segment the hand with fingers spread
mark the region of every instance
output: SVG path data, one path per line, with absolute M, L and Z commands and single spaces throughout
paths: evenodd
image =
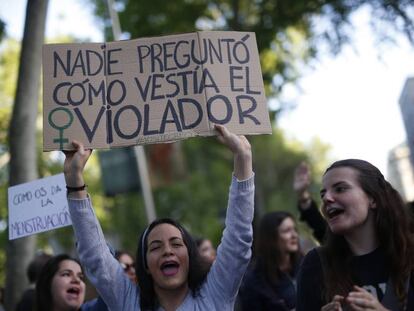
M 305 162 L 301 162 L 297 168 L 295 169 L 293 187 L 294 191 L 299 195 L 308 190 L 309 187 L 311 182 L 311 176 L 310 169 L 309 165 Z
M 350 305 L 351 310 L 360 311 L 370 310 L 374 311 L 387 311 L 387 309 L 369 292 L 363 288 L 358 286 L 354 286 L 354 290 L 347 296 L 345 300 Z
M 302 209 L 306 209 L 310 207 L 311 200 L 311 196 L 309 191 L 309 187 L 311 183 L 311 176 L 310 169 L 309 165 L 305 162 L 301 162 L 299 166 L 295 169 L 293 185 L 293 190 L 296 192 L 299 203 L 299 207 Z
M 339 295 L 335 295 L 332 301 L 321 308 L 321 311 L 341 311 L 343 310 L 341 304 L 344 300 L 344 297 Z
M 80 142 L 75 140 L 71 143 L 76 149 L 72 151 L 64 151 L 65 155 L 64 169 L 64 173 L 67 186 L 72 187 L 80 187 L 84 185 L 83 172 L 85 166 L 92 152 L 92 149 L 85 149 L 83 144 Z M 86 191 L 80 191 L 71 193 L 71 197 L 77 197 L 81 198 L 86 196 Z
M 252 166 L 252 157 L 251 146 L 246 137 L 242 135 L 238 136 L 231 132 L 225 127 L 221 125 L 216 124 L 215 129 L 218 134 L 218 140 L 222 143 L 226 145 L 233 153 L 234 157 L 234 176 L 239 180 L 245 180 L 251 177 L 253 173 Z

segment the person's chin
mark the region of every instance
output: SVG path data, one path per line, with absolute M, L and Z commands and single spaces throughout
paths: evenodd
M 299 245 L 297 244 L 292 244 L 287 247 L 289 248 L 287 248 L 289 253 L 294 253 L 298 251 L 299 249 Z
M 344 235 L 350 230 L 348 225 L 347 227 L 346 225 L 337 223 L 338 224 L 330 225 L 329 225 L 331 232 L 336 235 Z
M 176 280 L 171 280 L 171 282 L 169 282 L 168 286 L 172 289 L 178 289 L 184 286 L 184 282 L 178 279 L 174 279 Z
M 67 304 L 66 304 L 68 308 L 66 309 L 68 310 L 75 311 L 79 310 L 81 305 L 82 305 L 82 302 L 80 301 L 69 301 L 71 302 L 67 302 Z
M 160 280 L 157 285 L 160 289 L 167 290 L 174 290 L 180 288 L 182 285 L 183 287 L 183 282 L 179 280 L 180 279 L 176 276 L 174 277 L 170 277 L 166 280 Z

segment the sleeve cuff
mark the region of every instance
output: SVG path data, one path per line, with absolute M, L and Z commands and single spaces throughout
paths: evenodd
M 254 185 L 255 173 L 253 173 L 248 179 L 242 180 L 238 180 L 233 174 L 232 178 L 232 182 L 236 184 L 238 189 L 243 190 L 251 189 Z

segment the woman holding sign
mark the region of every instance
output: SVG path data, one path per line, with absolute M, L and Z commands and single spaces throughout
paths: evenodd
M 224 126 L 216 125 L 219 140 L 234 153 L 234 174 L 230 188 L 225 230 L 217 253 L 217 257 L 208 274 L 199 269 L 200 263 L 196 246 L 192 238 L 182 226 L 168 218 L 154 221 L 142 234 L 138 242 L 136 269 L 139 286 L 132 285 L 123 272 L 121 267 L 108 251 L 103 234 L 92 208 L 91 203 L 84 186 L 83 169 L 91 153 L 78 142 L 72 142 L 77 151 L 66 153 L 64 172 L 68 189 L 68 201 L 74 229 L 78 244 L 78 250 L 81 261 L 89 273 L 90 280 L 98 290 L 110 309 L 115 310 L 233 310 L 236 295 L 243 275 L 247 267 L 251 254 L 253 209 L 254 205 L 254 175 L 252 169 L 252 158 L 250 144 L 244 136 L 237 136 L 229 132 Z
M 411 274 L 414 266 L 414 239 L 412 223 L 399 194 L 384 178 L 380 171 L 374 165 L 362 160 L 350 159 L 335 162 L 325 171 L 321 193 L 322 203 L 322 211 L 329 227 L 326 233 L 326 242 L 324 246 L 308 253 L 301 267 L 298 279 L 297 310 L 359 310 L 414 310 L 414 288 Z

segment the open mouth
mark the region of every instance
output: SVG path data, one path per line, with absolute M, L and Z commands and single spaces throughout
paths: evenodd
M 326 210 L 326 214 L 328 218 L 328 219 L 332 219 L 344 213 L 344 209 L 343 208 L 333 207 L 328 207 Z
M 172 276 L 178 273 L 179 268 L 179 264 L 177 262 L 173 261 L 165 261 L 161 266 L 161 270 L 164 276 Z
M 78 297 L 80 293 L 80 289 L 77 287 L 72 287 L 68 289 L 67 292 L 69 294 L 74 297 Z

